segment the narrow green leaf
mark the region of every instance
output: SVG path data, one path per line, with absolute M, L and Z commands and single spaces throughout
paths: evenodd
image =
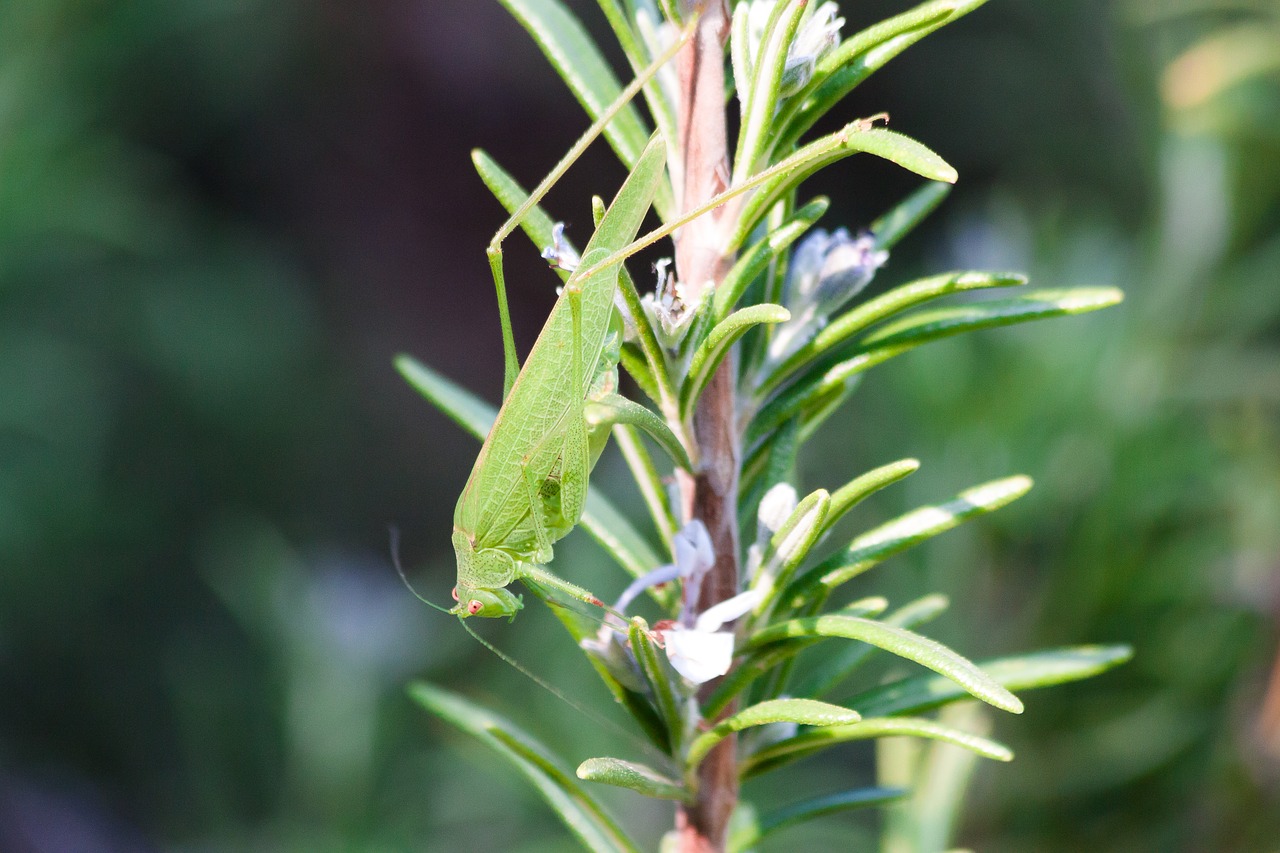
M 514 213 L 528 198 L 528 193 L 509 173 L 504 170 L 483 150 L 477 149 L 472 151 L 473 163 L 481 179 L 508 213 Z M 534 205 L 519 224 L 539 252 L 553 243 L 552 231 L 555 221 L 539 206 Z M 555 272 L 563 279 L 567 279 L 569 271 L 556 267 Z
M 663 448 L 677 466 L 687 471 L 693 471 L 693 466 L 682 444 L 663 419 L 646 407 L 617 394 L 609 394 L 600 400 L 587 404 L 585 415 L 589 427 L 598 427 L 616 424 L 629 424 L 643 429 Z
M 953 0 L 932 0 L 919 6 L 879 22 L 848 37 L 819 61 L 809 82 L 801 92 L 781 105 L 777 122 L 781 132 L 774 150 L 787 150 L 813 122 L 813 111 L 820 107 L 825 111 L 833 107 L 843 93 L 836 86 L 827 84 L 833 74 L 842 73 L 842 82 L 852 77 L 856 80 L 862 79 L 859 74 L 871 74 L 865 54 L 905 34 L 943 21 L 952 14 Z M 798 122 L 796 116 L 803 111 L 807 123 Z
M 688 417 L 705 386 L 733 345 L 741 336 L 757 325 L 783 323 L 790 319 L 790 312 L 780 305 L 760 304 L 738 310 L 714 326 L 695 352 L 691 360 L 688 375 L 681 389 L 680 404 L 682 415 Z
M 1014 713 L 1022 713 L 1022 703 L 1011 693 L 967 659 L 940 643 L 909 631 L 880 622 L 856 617 L 831 614 L 790 620 L 772 625 L 750 637 L 741 650 L 749 651 L 780 642 L 818 637 L 829 637 L 859 640 L 920 664 L 954 681 L 975 697 L 995 707 Z
M 648 540 L 637 531 L 626 516 L 622 515 L 598 489 L 589 489 L 580 524 L 597 543 L 634 577 L 641 577 L 664 562 L 653 549 Z
M 1005 506 L 1028 492 L 1032 485 L 1031 478 L 1018 475 L 993 481 L 965 490 L 948 502 L 919 508 L 874 528 L 855 538 L 847 548 L 829 558 L 796 580 L 784 594 L 796 607 L 819 585 L 829 591 L 876 565 L 889 557 L 975 517 Z
M 743 541 L 751 542 L 756 538 L 759 505 L 765 493 L 779 483 L 793 480 L 792 474 L 801 443 L 800 438 L 801 426 L 797 418 L 782 424 L 770 437 L 770 441 L 756 448 L 743 468 L 740 495 L 739 515 Z
M 658 56 L 649 54 L 648 45 L 659 43 L 660 37 L 655 28 L 661 22 L 653 15 L 640 16 L 634 2 L 628 2 L 625 10 L 619 9 L 616 0 L 598 0 L 628 59 L 633 74 L 639 76 L 648 63 L 656 60 Z M 649 79 L 642 91 L 650 114 L 654 119 L 663 138 L 668 141 L 668 157 L 675 157 L 675 141 L 679 136 L 678 125 L 674 105 L 657 79 Z
M 632 649 L 641 672 L 649 684 L 658 713 L 667 728 L 668 738 L 674 749 L 678 748 L 683 734 L 683 718 L 679 702 L 672 687 L 671 670 L 669 664 L 659 655 L 643 620 L 636 617 L 631 620 L 628 633 Z
M 608 63 L 576 17 L 558 0 L 499 0 L 535 39 L 545 55 L 592 119 L 598 118 L 620 94 L 622 88 Z M 633 105 L 627 104 L 604 130 L 604 135 L 628 170 L 635 165 L 651 134 Z
M 728 735 L 749 728 L 776 723 L 785 722 L 808 726 L 828 726 L 852 723 L 862 719 L 857 712 L 834 704 L 808 699 L 775 699 L 762 702 L 735 713 L 716 724 L 713 728 L 697 737 L 690 746 L 686 760 L 688 768 L 695 769 L 712 749 Z
M 677 0 L 657 0 L 658 5 L 665 19 L 677 26 L 681 26 L 684 22 L 681 9 L 681 3 Z
M 643 689 L 643 684 L 626 661 L 615 662 L 608 659 L 612 650 L 607 647 L 600 651 L 584 646 L 586 658 L 606 686 L 617 703 L 633 717 L 647 738 L 663 753 L 671 751 L 667 730 L 647 697 L 638 691 Z M 574 625 L 566 615 L 571 609 L 564 607 L 550 608 L 569 630 L 571 634 L 575 634 Z M 577 641 L 581 646 L 581 637 Z
M 912 193 L 900 203 L 877 219 L 870 225 L 870 230 L 874 236 L 877 247 L 884 250 L 890 249 L 924 220 L 950 193 L 953 185 L 943 182 L 929 182 Z
M 464 732 L 471 735 L 506 759 L 529 780 L 570 830 L 587 849 L 601 853 L 639 850 L 613 819 L 569 774 L 558 768 L 548 751 L 533 738 L 500 715 L 450 692 L 422 682 L 417 682 L 409 687 L 411 697 L 429 711 Z
M 636 428 L 626 425 L 618 425 L 613 431 L 615 443 L 626 461 L 661 539 L 668 551 L 678 528 L 669 503 L 668 491 L 648 451 L 640 440 Z
M 742 245 L 762 216 L 781 198 L 819 169 L 853 154 L 868 153 L 881 157 L 928 179 L 955 183 L 957 172 L 937 154 L 922 144 L 900 133 L 872 126 L 871 119 L 859 119 L 831 134 L 806 145 L 785 161 L 791 165 L 779 174 L 763 183 L 744 205 L 739 228 L 731 237 L 729 246 L 736 248 Z
M 798 210 L 780 226 L 772 230 L 744 252 L 725 276 L 724 280 L 714 293 L 714 314 L 717 321 L 723 320 L 734 308 L 747 288 L 775 259 L 813 226 L 829 207 L 829 199 L 819 196 Z
M 610 757 L 598 757 L 585 760 L 576 770 L 579 779 L 630 789 L 648 797 L 685 802 L 689 800 L 689 792 L 681 783 L 665 776 L 645 765 Z
M 1027 278 L 1022 274 L 964 271 L 946 273 L 917 280 L 890 290 L 851 309 L 832 322 L 790 356 L 761 383 L 761 396 L 782 385 L 785 380 L 802 367 L 813 364 L 858 334 L 904 310 L 947 295 L 983 289 L 1026 285 Z
M 1082 287 L 1028 292 L 1015 297 L 967 305 L 920 311 L 878 328 L 858 342 L 859 349 L 867 353 L 878 349 L 896 350 L 960 333 L 1047 318 L 1085 313 L 1119 304 L 1123 299 L 1123 292 L 1114 287 Z
M 677 397 L 664 353 L 642 304 L 642 300 L 631 276 L 625 267 L 620 267 L 619 294 L 634 327 L 639 348 L 643 354 L 646 370 L 642 371 L 634 361 L 624 361 L 624 366 L 646 393 L 659 407 L 664 414 L 671 416 L 676 413 Z M 644 372 L 646 377 L 639 376 L 637 372 Z
M 1010 689 L 1021 691 L 1051 686 L 1092 677 L 1128 661 L 1133 654 L 1129 646 L 1077 646 L 984 661 L 980 665 L 983 671 L 994 680 Z M 967 697 L 949 680 L 935 676 L 925 675 L 905 679 L 864 692 L 851 699 L 850 703 L 862 708 L 867 715 L 884 716 L 921 713 Z
M 851 37 L 820 62 L 807 92 L 794 99 L 795 105 L 784 105 L 785 114 L 779 117 L 777 124 L 782 130 L 778 135 L 775 150 L 786 151 L 824 115 L 857 86 L 895 57 L 927 35 L 967 14 L 987 0 L 931 0 L 892 18 L 883 21 Z
M 841 683 L 878 650 L 875 646 L 864 643 L 850 643 L 825 656 L 793 691 L 797 694 L 814 697 L 822 696 Z M 912 601 L 882 620 L 885 624 L 904 629 L 913 629 L 934 619 L 946 610 L 949 605 L 949 598 L 939 594 L 931 594 Z
M 778 665 L 791 659 L 807 646 L 822 641 L 821 637 L 778 644 L 746 654 L 727 676 L 721 680 L 710 697 L 704 703 L 704 715 L 708 718 L 714 718 L 743 690 Z M 850 603 L 838 611 L 839 615 L 866 617 L 878 617 L 888 606 L 888 601 L 882 597 L 870 597 Z
M 1014 754 L 1008 747 L 993 740 L 956 729 L 927 719 L 903 717 L 866 719 L 852 724 L 807 730 L 793 737 L 767 746 L 742 761 L 741 770 L 743 778 L 750 778 L 839 743 L 890 736 L 911 736 L 943 741 L 968 749 L 984 757 L 1005 762 L 1012 760 Z
M 641 391 L 656 404 L 662 405 L 663 393 L 647 359 L 645 353 L 638 347 L 630 343 L 625 343 L 620 352 L 620 365 L 632 378 Z
M 747 87 L 748 98 L 742 117 L 737 146 L 733 161 L 734 169 L 732 183 L 740 183 L 757 170 L 757 166 L 768 165 L 764 159 L 774 128 L 773 123 L 782 99 L 780 91 L 789 51 L 806 8 L 807 0 L 786 0 L 776 6 L 764 33 L 756 64 Z
M 874 469 L 856 478 L 832 494 L 829 510 L 820 531 L 820 535 L 826 535 L 839 520 L 862 501 L 876 492 L 905 478 L 919 469 L 921 463 L 915 459 L 904 459 Z
M 861 375 L 854 375 L 845 382 L 824 390 L 824 392 L 806 400 L 798 414 L 801 425 L 800 440 L 802 444 L 808 442 L 820 426 L 846 402 L 860 384 Z
M 825 370 L 816 370 L 802 378 L 759 409 L 748 425 L 744 437 L 744 443 L 753 456 L 771 432 L 790 419 L 799 418 L 803 427 L 801 436 L 805 441 L 811 435 L 816 424 L 836 406 L 842 403 L 858 384 L 864 371 L 897 353 L 886 352 L 879 360 L 867 355 L 861 355 L 839 362 Z
M 926 743 L 887 738 L 876 743 L 877 775 L 892 776 L 903 770 L 910 770 L 908 780 L 912 790 L 910 797 L 885 811 L 881 844 L 887 849 L 899 849 L 895 845 L 905 845 L 900 849 L 941 851 L 949 849 L 962 813 L 967 791 L 980 759 L 977 754 L 940 741 Z M 969 702 L 947 707 L 937 720 L 944 725 L 983 736 L 990 736 L 992 725 L 986 710 L 975 703 Z
M 1114 287 L 1035 291 L 1017 297 L 963 306 L 921 311 L 884 325 L 855 341 L 852 357 L 823 369 L 830 359 L 817 358 L 818 366 L 761 408 L 748 429 L 745 440 L 748 447 L 753 447 L 778 424 L 802 411 L 835 390 L 843 388 L 862 372 L 928 342 L 964 333 L 1025 322 L 1084 313 L 1118 304 L 1123 298 L 1123 293 Z M 776 386 L 782 382 L 788 369 L 800 366 L 799 352 L 767 379 L 763 387 Z
M 902 798 L 908 793 L 907 789 L 878 787 L 857 789 L 823 796 L 796 803 L 765 815 L 757 820 L 754 832 L 732 837 L 730 848 L 731 853 L 741 853 L 752 848 L 768 835 L 790 826 L 821 817 L 846 811 L 889 804 Z
M 745 117 L 750 95 L 751 82 L 754 72 L 753 58 L 750 53 L 749 24 L 750 4 L 739 3 L 733 7 L 731 19 L 730 48 L 730 68 L 740 108 L 740 122 Z
M 437 408 L 474 437 L 483 441 L 497 416 L 497 409 L 406 354 L 395 356 L 394 365 L 409 384 Z
M 795 569 L 805 558 L 820 534 L 830 510 L 831 496 L 826 490 L 819 489 L 804 498 L 770 540 L 753 583 L 756 588 L 762 590 L 763 599 L 755 611 L 766 619 L 771 612 L 778 592 L 788 584 Z

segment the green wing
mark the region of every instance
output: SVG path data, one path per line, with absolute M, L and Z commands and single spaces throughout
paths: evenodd
M 582 279 L 581 315 L 583 387 L 574 389 L 568 348 L 572 342 L 572 317 L 568 300 L 562 296 L 554 306 L 483 445 L 454 513 L 454 525 L 472 535 L 479 546 L 499 546 L 518 552 L 532 551 L 532 525 L 527 522 L 531 506 L 522 478 L 522 461 L 538 450 L 535 463 L 552 470 L 567 419 L 580 413 L 610 326 L 619 272 L 617 264 Z M 582 271 L 630 243 L 647 212 L 664 169 L 665 147 L 658 137 L 653 138 L 605 214 L 583 254 Z

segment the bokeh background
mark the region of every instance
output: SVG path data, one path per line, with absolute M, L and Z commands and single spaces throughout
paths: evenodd
M 560 850 L 564 832 L 521 780 L 410 704 L 403 684 L 422 675 L 499 706 L 576 761 L 629 746 L 512 671 L 405 590 L 389 562 L 388 524 L 399 526 L 407 569 L 425 595 L 445 600 L 453 571 L 445 532 L 476 445 L 405 386 L 390 363 L 406 350 L 492 400 L 502 384 L 498 325 L 483 247 L 503 216 L 471 170 L 467 151 L 479 145 L 532 185 L 587 124 L 534 45 L 496 2 L 471 0 L 1 0 L 0 5 L 0 851 L 301 850 Z M 1132 642 L 1134 662 L 1095 680 L 1028 696 L 1027 714 L 996 723 L 1020 759 L 980 770 L 958 841 L 981 850 L 1280 850 L 1280 695 L 1266 699 L 1280 627 L 1280 3 L 1266 0 L 996 0 L 892 62 L 836 111 L 841 120 L 880 111 L 958 166 L 962 180 L 945 207 L 898 249 L 876 286 L 951 267 L 1025 268 L 1039 285 L 1120 284 L 1128 301 L 1102 314 L 940 342 L 880 368 L 810 447 L 801 485 L 831 487 L 873 465 L 916 455 L 923 471 L 858 511 L 863 526 L 1000 475 L 1030 473 L 1039 486 L 1020 503 L 877 569 L 860 588 L 899 600 L 934 589 L 952 596 L 952 612 L 929 631 L 974 658 L 1079 642 Z M 548 679 L 599 707 L 608 704 L 555 620 L 530 615 L 486 634 Z M 825 225 L 861 226 L 914 185 L 893 167 L 854 157 L 815 182 L 836 201 Z M 518 340 L 527 347 L 553 299 L 555 280 L 518 236 L 507 254 Z M 590 193 L 611 194 L 623 174 L 604 147 L 588 154 L 548 205 L 585 234 Z M 557 568 L 609 595 L 624 583 L 580 532 L 557 548 Z M 874 837 L 875 816 L 842 817 L 780 839 L 776 849 Z M 869 781 L 869 754 L 851 748 L 790 787 Z M 656 839 L 670 815 L 626 796 L 616 800 L 642 838 Z M 844 3 L 849 31 L 905 7 L 897 1 Z M 592 482 L 634 502 L 609 456 Z M 602 37 L 594 3 L 571 2 Z

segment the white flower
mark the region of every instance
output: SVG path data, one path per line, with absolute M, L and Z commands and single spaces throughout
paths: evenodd
M 697 618 L 692 629 L 678 624 L 663 632 L 664 645 L 669 661 L 680 675 L 692 684 L 700 684 L 727 673 L 732 663 L 735 641 L 733 631 L 720 631 L 725 623 L 733 621 L 753 609 L 761 599 L 760 591 L 751 590 L 735 596 L 708 609 Z
M 580 262 L 580 256 L 564 238 L 565 223 L 557 222 L 553 225 L 552 234 L 552 243 L 541 251 L 541 257 L 547 261 L 552 268 L 561 269 L 571 273 L 576 269 Z
M 817 228 L 797 246 L 786 280 L 783 303 L 791 312 L 791 320 L 776 327 L 769 348 L 770 361 L 776 363 L 783 360 L 815 335 L 826 323 L 828 319 L 872 280 L 877 270 L 887 262 L 890 253 L 877 248 L 874 236 L 866 231 L 853 238 L 846 229 L 841 228 L 832 233 Z
M 708 531 L 702 521 L 695 519 L 686 524 L 673 538 L 674 563 L 660 566 L 632 582 L 618 599 L 595 638 L 587 638 L 580 641 L 580 646 L 604 664 L 619 682 L 636 690 L 642 689 L 632 654 L 621 641 L 620 634 L 626 626 L 614 613 L 624 614 L 628 606 L 646 589 L 682 578 L 688 586 L 686 593 L 695 597 L 702 577 L 715 565 L 715 555 Z M 732 636 L 728 636 L 728 653 L 731 662 L 733 649 Z M 694 656 L 698 654 L 698 640 L 693 638 Z M 723 645 L 723 639 L 712 641 Z

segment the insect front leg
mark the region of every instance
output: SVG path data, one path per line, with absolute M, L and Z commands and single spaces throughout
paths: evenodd
M 495 285 L 501 325 L 504 354 L 504 377 L 503 400 L 508 396 L 518 374 L 519 369 L 508 305 L 503 265 L 503 255 L 500 237 L 496 236 L 486 251 Z
M 520 369 L 510 322 L 502 260 L 502 242 L 515 230 L 569 168 L 656 73 L 660 68 L 674 57 L 694 33 L 694 24 L 690 23 L 672 43 L 631 81 L 606 108 L 602 110 L 590 126 L 551 171 L 517 208 L 492 238 L 487 253 L 495 285 L 502 328 L 505 366 L 503 399 L 507 397 Z

